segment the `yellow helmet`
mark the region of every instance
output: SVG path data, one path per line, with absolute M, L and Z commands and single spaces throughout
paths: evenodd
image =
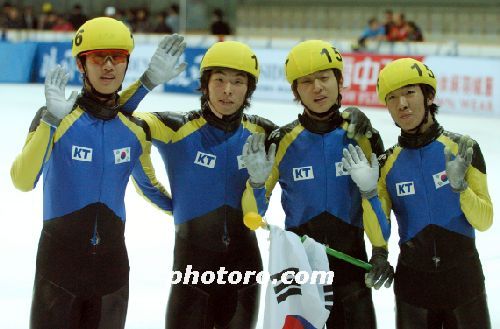
M 320 40 L 309 40 L 300 43 L 291 50 L 287 57 L 285 65 L 286 77 L 289 83 L 292 84 L 296 79 L 318 71 L 329 69 L 336 69 L 343 70 L 343 62 L 342 57 L 333 45 L 327 42 Z
M 75 57 L 79 54 L 90 50 L 107 49 L 120 49 L 127 50 L 130 54 L 134 47 L 134 42 L 133 37 L 128 27 L 123 22 L 107 17 L 99 17 L 87 21 L 78 29 L 73 39 L 72 46 L 72 56 Z
M 246 72 L 252 75 L 257 81 L 260 72 L 257 58 L 253 51 L 246 44 L 235 41 L 225 41 L 223 42 L 218 42 L 211 46 L 205 54 L 200 65 L 200 73 L 209 68 L 218 67 L 228 68 Z
M 385 100 L 388 93 L 398 89 L 407 85 L 418 84 L 426 84 L 431 86 L 437 92 L 437 82 L 433 72 L 426 65 L 419 61 L 412 58 L 402 58 L 391 62 L 388 64 L 380 71 L 377 84 L 377 90 L 379 99 L 382 104 L 386 104 Z

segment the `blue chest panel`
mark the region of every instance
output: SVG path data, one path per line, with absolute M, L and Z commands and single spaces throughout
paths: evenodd
M 108 121 L 98 120 L 84 113 L 66 132 L 55 144 L 49 161 L 44 167 L 44 219 L 49 219 L 63 215 L 82 208 L 91 203 L 100 202 L 104 203 L 110 208 L 121 218 L 125 221 L 124 193 L 133 167 L 142 153 L 142 147 L 135 134 L 117 118 Z
M 465 218 L 460 206 L 460 195 L 452 191 L 447 178 L 445 168 L 444 145 L 436 141 L 424 147 L 417 149 L 403 149 L 395 161 L 386 178 L 386 185 L 392 201 L 392 206 L 399 226 L 400 244 L 412 238 L 428 225 L 433 224 L 470 237 L 474 237 L 474 231 Z
M 225 132 L 207 124 L 177 142 L 167 144 L 157 141 L 153 141 L 163 158 L 169 178 L 172 193 L 173 213 L 176 225 L 203 215 L 225 205 L 241 210 L 241 199 L 248 177 L 248 173 L 241 161 L 242 148 L 250 132 L 241 126 L 235 132 Z
M 306 130 L 302 131 L 287 149 L 285 154 L 279 165 L 280 176 L 279 180 L 282 190 L 282 204 L 286 214 L 286 227 L 293 227 L 301 225 L 323 212 L 327 212 L 339 218 L 347 223 L 358 227 L 362 227 L 362 217 L 360 195 L 357 186 L 352 182 L 351 177 L 342 169 L 342 150 L 350 143 L 356 145 L 355 141 L 347 138 L 344 130 L 337 129 L 329 133 L 321 135 L 312 133 Z

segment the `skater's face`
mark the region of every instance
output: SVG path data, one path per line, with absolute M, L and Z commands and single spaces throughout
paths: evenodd
M 224 115 L 230 115 L 238 111 L 243 106 L 248 89 L 248 77 L 246 73 L 242 71 L 223 68 L 225 69 L 215 69 L 211 74 L 208 83 L 208 96 L 212 109 L 218 113 Z
M 417 133 L 411 130 L 415 128 L 421 123 L 425 113 L 425 105 L 423 104 L 431 105 L 434 99 L 429 99 L 425 100 L 420 86 L 416 85 L 408 85 L 389 93 L 386 98 L 387 107 L 394 121 L 400 126 L 403 131 Z M 430 115 L 428 120 L 422 127 L 420 132 L 424 132 L 433 122 L 432 118 Z
M 126 52 L 114 50 L 103 50 L 101 51 L 89 52 L 86 56 L 85 64 L 87 77 L 94 88 L 99 92 L 105 94 L 110 94 L 116 92 L 122 83 L 127 69 L 128 57 Z M 83 67 L 81 61 L 77 60 L 78 66 L 81 73 L 84 73 Z
M 300 99 L 305 106 L 312 112 L 321 113 L 327 112 L 337 101 L 340 92 L 338 83 L 333 70 L 329 69 L 315 72 L 297 79 L 297 92 Z

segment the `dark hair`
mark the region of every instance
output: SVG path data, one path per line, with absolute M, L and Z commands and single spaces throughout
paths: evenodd
M 433 102 L 431 105 L 427 105 L 427 100 L 430 99 L 434 99 L 436 94 L 436 92 L 434 88 L 427 84 L 419 84 L 420 87 L 424 98 L 424 105 L 427 110 L 428 108 L 430 112 L 433 117 L 438 113 L 438 109 L 440 107 Z
M 213 69 L 204 70 L 200 78 L 200 86 L 198 89 L 202 94 L 200 98 L 202 107 L 207 103 L 209 99 L 208 92 L 208 85 Z M 250 106 L 250 100 L 253 93 L 256 89 L 257 82 L 254 76 L 246 72 L 242 71 L 246 74 L 248 78 L 247 89 L 247 93 L 241 109 L 244 109 Z
M 297 88 L 297 80 L 298 79 L 294 80 L 291 86 L 292 91 L 294 95 L 294 101 L 299 102 L 304 106 L 305 106 L 302 102 L 298 93 Z M 341 85 L 342 87 L 343 81 L 343 77 L 342 72 L 338 69 L 332 69 L 333 72 L 336 78 L 339 88 L 339 90 Z M 340 89 L 339 91 L 339 97 L 340 95 Z

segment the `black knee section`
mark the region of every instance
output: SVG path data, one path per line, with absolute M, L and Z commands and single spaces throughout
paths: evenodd
M 229 329 L 251 329 L 255 328 L 257 321 L 259 309 L 260 293 L 260 284 L 256 283 L 242 288 L 237 291 L 237 302 L 236 309 L 232 318 L 229 324 L 226 328 Z
M 376 323 L 375 310 L 373 304 L 371 290 L 364 285 L 364 282 L 351 282 L 350 284 L 334 287 L 334 302 L 332 310 L 326 324 L 328 329 L 343 329 L 347 328 L 352 329 L 376 329 Z
M 213 329 L 213 319 L 209 318 L 208 305 L 209 299 L 209 295 L 202 290 L 192 285 L 180 284 L 176 284 L 172 286 L 168 302 L 166 316 L 166 329 Z

